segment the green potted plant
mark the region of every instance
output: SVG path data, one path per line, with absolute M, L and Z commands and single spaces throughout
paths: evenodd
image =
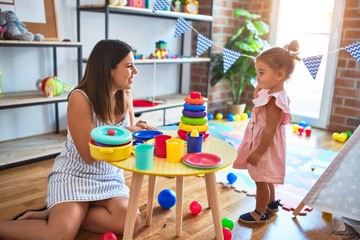
M 234 9 L 234 15 L 241 18 L 244 18 L 243 24 L 238 28 L 234 35 L 231 36 L 225 46 L 226 49 L 229 49 L 240 53 L 241 55 L 233 65 L 224 73 L 223 63 L 224 64 L 222 53 L 212 54 L 212 60 L 214 64 L 212 69 L 213 75 L 210 83 L 212 87 L 222 80 L 227 79 L 230 81 L 232 100 L 229 104 L 228 112 L 236 114 L 241 114 L 244 110 L 246 105 L 240 104 L 240 100 L 244 87 L 249 83 L 256 84 L 256 73 L 254 65 L 254 58 L 263 50 L 269 47 L 271 45 L 265 40 L 261 39 L 261 36 L 269 33 L 269 26 L 259 19 L 260 15 L 250 13 L 250 12 L 244 9 Z M 234 110 L 239 108 L 239 110 Z

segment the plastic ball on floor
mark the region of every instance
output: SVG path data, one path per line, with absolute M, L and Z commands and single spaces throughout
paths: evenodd
M 311 126 L 306 126 L 305 129 L 305 136 L 310 137 L 312 132 L 312 130 Z
M 223 218 L 222 221 L 222 227 L 227 228 L 230 230 L 233 230 L 234 226 L 234 224 L 233 220 L 232 220 L 229 218 Z
M 176 202 L 176 197 L 175 192 L 170 189 L 165 189 L 161 191 L 158 196 L 158 202 L 160 206 L 166 209 L 168 209 L 174 206 Z
M 235 117 L 235 121 L 237 121 L 241 120 L 241 118 L 240 114 L 236 114 L 234 115 Z
M 228 174 L 227 175 L 227 179 L 230 184 L 232 184 L 237 180 L 237 176 L 233 173 L 232 172 Z
M 305 128 L 307 125 L 306 121 L 302 120 L 304 121 L 300 121 L 299 124 L 299 126 L 301 126 Z
M 225 227 L 222 228 L 224 240 L 231 240 L 232 238 L 232 234 L 231 230 Z
M 234 114 L 230 113 L 226 115 L 228 116 L 227 117 L 228 121 L 234 121 L 235 119 L 235 118 Z
M 212 113 L 208 113 L 207 116 L 208 120 L 213 120 L 214 119 L 214 115 Z
M 335 131 L 332 135 L 332 139 L 336 141 L 338 140 L 339 136 L 340 133 L 336 132 Z
M 99 240 L 117 240 L 117 236 L 112 232 L 105 232 L 101 237 L 101 239 Z
M 189 209 L 190 207 L 190 212 L 195 215 L 197 215 L 201 213 L 202 209 L 202 204 L 198 201 L 193 201 L 193 203 L 192 201 L 190 205 Z
M 294 124 L 292 127 L 294 133 L 298 133 L 299 125 L 298 124 Z
M 341 143 L 347 142 L 345 141 L 348 139 L 348 135 L 344 132 L 343 132 L 339 134 L 337 141 Z
M 247 120 L 248 118 L 248 114 L 244 113 L 242 113 L 241 116 L 241 120 Z
M 216 120 L 222 120 L 223 118 L 223 114 L 221 113 L 217 113 L 215 116 Z

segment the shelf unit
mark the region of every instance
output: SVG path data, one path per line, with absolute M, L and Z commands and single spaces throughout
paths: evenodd
M 66 139 L 65 135 L 60 133 L 59 126 L 59 112 L 58 103 L 67 101 L 67 96 L 65 95 L 49 98 L 45 97 L 44 94 L 38 91 L 22 91 L 24 92 L 4 93 L 0 98 L 0 110 L 23 107 L 48 104 L 54 104 L 55 108 L 55 129 L 54 133 L 43 134 L 24 138 L 0 142 L 0 169 L 21 164 L 25 162 L 30 162 L 56 156 L 60 153 L 63 144 Z M 78 82 L 80 82 L 82 77 L 82 44 L 77 42 L 62 42 L 50 41 L 36 42 L 0 40 L 0 48 L 16 47 L 31 48 L 48 48 L 52 49 L 53 61 L 53 75 L 58 75 L 57 62 L 57 48 L 77 48 L 77 56 Z
M 160 10 L 154 14 L 151 9 L 130 7 L 128 6 L 113 6 L 109 4 L 110 0 L 106 0 L 104 4 L 81 5 L 80 0 L 77 0 L 77 37 L 78 41 L 81 41 L 81 12 L 92 12 L 103 13 L 104 15 L 105 32 L 104 33 L 105 39 L 108 39 L 109 35 L 109 18 L 110 14 L 116 14 L 129 15 L 148 18 L 173 19 L 175 20 L 180 17 L 190 21 L 199 21 L 208 22 L 210 25 L 209 35 L 212 36 L 212 24 L 213 18 L 212 16 L 197 14 L 190 14 L 186 13 Z M 180 93 L 173 96 L 156 96 L 160 98 L 166 98 L 167 102 L 154 107 L 134 107 L 135 115 L 140 117 L 142 113 L 155 112 L 160 113 L 162 110 L 162 119 L 159 115 L 156 121 L 149 123 L 156 126 L 162 121 L 162 125 L 172 124 L 167 121 L 167 110 L 179 108 L 178 122 L 180 121 L 181 111 L 184 101 L 184 97 Z M 182 64 L 187 63 L 193 64 L 200 63 L 208 63 L 208 68 L 207 75 L 206 96 L 208 92 L 210 73 L 210 62 L 211 48 L 208 52 L 208 57 L 203 57 L 199 58 L 193 57 L 186 57 L 175 59 L 153 59 L 135 60 L 135 65 L 156 64 L 180 64 L 180 84 L 179 89 L 181 89 L 182 79 Z M 184 49 L 184 37 L 181 36 L 181 55 L 183 55 Z M 211 14 L 212 12 L 212 6 L 211 8 Z

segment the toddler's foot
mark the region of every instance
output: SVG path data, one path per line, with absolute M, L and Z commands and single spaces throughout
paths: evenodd
M 26 213 L 21 214 L 14 218 L 14 220 L 27 220 L 32 219 L 43 220 L 47 220 L 48 218 L 48 211 L 45 207 L 45 209 L 39 210 L 31 210 L 24 212 Z
M 241 222 L 250 224 L 257 223 L 266 223 L 269 218 L 268 214 L 266 213 L 263 214 L 259 212 L 255 209 L 253 212 L 249 212 L 245 214 L 243 214 L 239 217 L 238 221 Z
M 281 206 L 280 202 L 281 200 L 279 199 L 277 200 L 272 202 L 268 204 L 267 211 L 268 215 L 270 213 L 275 213 L 279 211 L 279 206 Z

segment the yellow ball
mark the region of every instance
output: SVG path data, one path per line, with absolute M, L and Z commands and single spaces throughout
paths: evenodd
M 338 132 L 334 132 L 332 135 L 333 140 L 337 141 L 339 137 L 340 134 Z
M 343 132 L 339 134 L 337 141 L 338 141 L 341 143 L 347 142 L 345 141 L 348 139 L 348 135 L 344 132 Z
M 221 113 L 217 113 L 215 116 L 216 119 L 218 120 L 222 120 L 223 118 L 223 114 Z
M 246 113 L 242 113 L 241 116 L 241 120 L 247 120 L 248 118 L 248 114 Z
M 235 116 L 235 121 L 237 121 L 241 120 L 241 118 L 240 114 L 235 114 L 234 118 Z
M 294 133 L 298 133 L 299 125 L 298 124 L 294 124 L 292 128 Z

